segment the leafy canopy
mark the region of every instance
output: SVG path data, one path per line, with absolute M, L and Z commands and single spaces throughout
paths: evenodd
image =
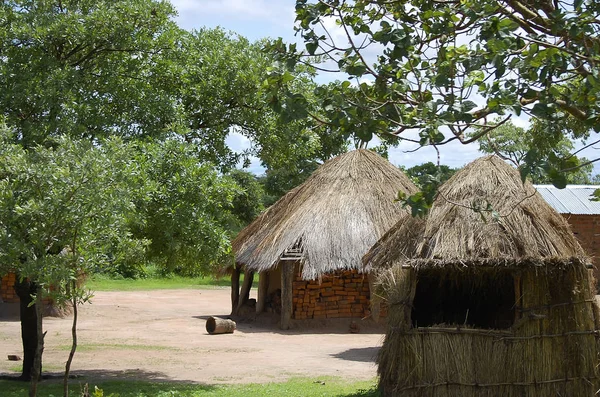
M 474 142 L 511 116 L 524 114 L 547 122 L 545 133 L 553 135 L 552 125 L 561 123 L 571 117 L 583 125 L 582 131 L 597 129 L 600 106 L 600 74 L 599 3 L 592 1 L 559 1 L 523 2 L 519 0 L 495 1 L 440 1 L 418 0 L 383 1 L 369 0 L 324 0 L 318 1 L 296 0 L 297 28 L 306 45 L 302 52 L 295 45 L 285 46 L 274 44 L 271 48 L 286 69 L 306 62 L 343 78 L 329 94 L 328 104 L 321 119 L 348 133 L 359 125 L 362 140 L 367 141 L 374 135 L 384 136 L 393 135 L 425 145 L 439 146 L 454 140 L 467 144 Z
M 564 187 L 567 183 L 576 184 L 588 184 L 592 183 L 591 173 L 593 166 L 587 159 L 578 157 L 569 153 L 575 149 L 573 142 L 561 133 L 550 137 L 546 132 L 547 128 L 539 121 L 534 121 L 533 125 L 527 130 L 516 126 L 509 121 L 482 136 L 478 141 L 480 150 L 485 153 L 494 153 L 511 162 L 521 169 L 522 174 L 530 178 L 533 183 L 553 183 L 560 187 Z M 568 168 L 574 169 L 571 173 L 558 172 Z
M 218 265 L 222 265 L 231 253 L 227 225 L 231 218 L 232 202 L 235 194 L 239 188 L 232 179 L 219 174 L 210 163 L 199 161 L 196 155 L 197 149 L 195 145 L 174 140 L 141 143 L 134 158 L 140 168 L 140 182 L 135 200 L 136 208 L 135 217 L 130 218 L 129 226 L 135 238 L 149 242 L 146 256 L 148 260 L 161 266 L 165 272 L 175 272 L 185 275 L 205 274 Z
M 109 264 L 109 253 L 113 247 L 131 238 L 124 221 L 134 210 L 131 200 L 130 182 L 137 166 L 131 159 L 128 147 L 117 139 L 107 141 L 101 146 L 95 146 L 86 141 L 72 141 L 61 136 L 54 147 L 35 146 L 29 150 L 12 143 L 14 132 L 2 126 L 0 133 L 0 259 L 4 271 L 16 271 L 20 276 L 29 278 L 44 288 L 53 287 L 52 293 L 58 302 L 68 298 L 62 289 L 70 280 Z
M 17 131 L 18 141 L 27 147 L 43 142 L 49 138 L 66 134 L 75 138 L 95 138 L 111 136 L 131 137 L 164 134 L 168 125 L 177 119 L 177 109 L 174 93 L 178 82 L 173 65 L 175 55 L 178 50 L 181 32 L 172 19 L 176 12 L 168 2 L 149 0 L 123 0 L 103 1 L 89 0 L 57 1 L 43 0 L 38 1 L 12 0 L 0 4 L 0 19 L 3 28 L 0 37 L 0 114 L 4 115 L 6 123 Z

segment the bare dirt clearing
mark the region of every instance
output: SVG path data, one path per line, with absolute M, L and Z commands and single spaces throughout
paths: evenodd
M 123 292 L 97 292 L 92 303 L 80 307 L 80 319 L 78 328 L 79 346 L 73 364 L 73 373 L 93 378 L 129 378 L 156 380 L 173 380 L 206 383 L 259 383 L 285 380 L 294 376 L 337 376 L 357 380 L 374 378 L 376 374 L 375 357 L 384 336 L 379 332 L 348 334 L 349 319 L 339 327 L 280 331 L 274 326 L 266 326 L 251 322 L 238 323 L 238 329 L 234 334 L 210 335 L 205 330 L 205 320 L 208 315 L 225 316 L 230 312 L 230 289 L 205 289 L 199 290 L 170 290 Z M 71 317 L 63 318 L 45 318 L 44 327 L 47 332 L 44 355 L 44 369 L 49 372 L 60 372 L 67 358 L 70 345 Z M 7 354 L 21 354 L 19 316 L 7 317 L 5 313 L 0 319 L 0 373 L 12 373 L 20 363 L 7 361 Z

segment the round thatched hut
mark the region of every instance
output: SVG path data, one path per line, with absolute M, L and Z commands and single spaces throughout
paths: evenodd
M 369 280 L 362 275 L 361 257 L 394 223 L 410 214 L 394 201 L 399 191 L 411 194 L 417 190 L 414 184 L 396 167 L 372 151 L 356 150 L 339 156 L 324 163 L 301 185 L 289 192 L 240 232 L 232 244 L 237 264 L 232 276 L 232 309 L 234 313 L 247 306 L 249 292 L 254 272 L 260 273 L 256 313 L 270 310 L 281 313 L 281 327 L 289 328 L 290 319 L 362 317 L 369 314 Z M 239 279 L 241 268 L 245 269 L 244 284 L 239 292 Z
M 593 396 L 599 388 L 598 312 L 586 258 L 564 219 L 547 204 L 529 183 L 523 184 L 517 171 L 497 157 L 491 156 L 476 160 L 457 173 L 442 186 L 426 220 L 407 219 L 396 224 L 363 258 L 365 262 L 380 270 L 381 287 L 389 305 L 388 329 L 378 360 L 381 392 L 385 396 Z M 406 240 L 407 230 L 417 236 L 416 240 Z

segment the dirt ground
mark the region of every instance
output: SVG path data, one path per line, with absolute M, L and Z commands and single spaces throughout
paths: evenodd
M 173 290 L 126 292 L 97 292 L 92 303 L 80 307 L 80 319 L 78 327 L 79 347 L 72 366 L 74 374 L 83 375 L 92 379 L 125 378 L 206 383 L 258 383 L 280 381 L 296 376 L 308 377 L 337 376 L 350 379 L 370 379 L 376 376 L 375 356 L 384 338 L 381 329 L 360 322 L 361 334 L 348 333 L 349 320 L 340 320 L 336 326 L 309 328 L 301 326 L 289 331 L 280 331 L 275 324 L 265 324 L 254 321 L 238 322 L 238 329 L 234 334 L 210 335 L 205 330 L 205 319 L 209 316 L 227 316 L 230 310 L 230 289 L 203 290 Z M 44 371 L 59 373 L 64 367 L 70 346 L 70 331 L 72 316 L 64 318 L 45 318 L 44 328 L 47 332 L 44 356 Z M 20 370 L 20 363 L 6 360 L 9 354 L 21 355 L 20 326 L 17 307 L 13 304 L 0 304 L 0 374 L 5 375 Z

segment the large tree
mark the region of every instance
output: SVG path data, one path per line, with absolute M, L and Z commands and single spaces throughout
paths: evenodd
M 129 228 L 136 239 L 147 242 L 145 258 L 159 267 L 166 273 L 174 272 L 184 275 L 208 274 L 218 265 L 223 265 L 228 260 L 230 252 L 229 236 L 227 228 L 232 216 L 233 200 L 240 188 L 232 178 L 220 175 L 210 162 L 200 160 L 196 155 L 199 149 L 196 145 L 172 139 L 167 140 L 139 143 L 134 158 L 139 167 L 138 182 L 132 188 L 137 188 L 134 201 L 136 208 L 135 216 L 128 220 Z
M 62 145 L 68 139 L 86 139 L 90 144 L 108 136 L 134 137 L 167 135 L 180 113 L 176 97 L 178 79 L 174 77 L 176 55 L 180 51 L 181 31 L 172 20 L 174 9 L 168 2 L 151 0 L 92 1 L 88 0 L 58 1 L 11 0 L 0 4 L 0 114 L 14 133 L 4 138 L 5 144 L 15 144 L 24 150 L 21 160 L 40 172 L 44 170 L 44 157 L 32 155 L 37 151 Z M 35 267 L 22 267 L 23 263 L 42 264 L 43 247 L 37 247 L 40 251 L 23 257 L 22 262 L 4 262 L 9 266 L 15 266 L 22 280 L 17 291 L 24 305 L 32 294 L 42 296 L 42 286 L 47 284 L 44 273 L 34 271 Z M 31 349 L 41 351 L 41 344 L 36 343 L 34 331 L 42 325 L 23 309 L 22 325 L 24 350 L 27 361 L 23 368 L 23 378 L 37 379 L 41 365 L 33 372 L 30 361 Z M 7 246 L 29 245 L 30 234 L 7 234 Z M 52 224 L 52 216 L 61 211 L 57 210 L 36 213 L 36 222 L 43 226 Z M 47 205 L 70 205 L 48 191 Z M 48 184 L 61 177 L 60 174 L 45 173 Z M 11 222 L 10 212 L 3 215 L 1 223 Z M 58 246 L 47 247 L 56 259 Z M 41 310 L 37 304 L 29 307 L 29 312 Z M 77 231 L 76 224 L 70 223 L 70 233 Z
M 124 137 L 164 134 L 177 118 L 177 106 L 174 86 L 178 81 L 173 64 L 180 46 L 181 32 L 172 19 L 175 14 L 174 8 L 166 1 L 152 0 L 122 0 L 106 1 L 86 0 L 64 1 L 42 0 L 38 1 L 12 0 L 0 4 L 0 19 L 2 26 L 0 37 L 0 113 L 4 115 L 6 123 L 17 131 L 18 142 L 26 147 L 45 142 L 50 137 L 65 134 L 77 138 L 95 138 L 118 135 Z
M 361 124 L 365 140 L 374 134 L 385 136 L 391 134 L 426 145 L 442 145 L 454 140 L 468 145 L 514 115 L 524 114 L 544 121 L 550 135 L 552 126 L 572 116 L 587 128 L 597 128 L 600 108 L 600 71 L 599 4 L 591 0 L 524 2 L 519 0 L 457 1 L 402 0 L 398 1 L 356 0 L 296 0 L 297 28 L 305 43 L 305 51 L 299 51 L 294 44 L 288 47 L 275 43 L 271 48 L 282 60 L 281 75 L 299 63 L 310 63 L 343 79 L 329 101 L 332 105 L 322 119 L 346 131 Z M 416 139 L 410 131 L 419 133 Z
M 44 335 L 42 329 L 43 298 L 51 297 L 58 306 L 71 301 L 75 311 L 73 331 L 74 343 L 67 365 L 65 379 L 68 375 L 70 364 L 76 345 L 77 305 L 89 297 L 81 287 L 81 279 L 98 267 L 106 265 L 107 252 L 112 251 L 114 246 L 129 246 L 120 243 L 131 238 L 124 221 L 133 210 L 130 185 L 137 166 L 132 160 L 126 146 L 117 140 L 108 141 L 98 146 L 86 141 L 75 142 L 65 137 L 58 137 L 51 147 L 37 145 L 28 149 L 14 143 L 14 132 L 0 127 L 0 271 L 15 271 L 19 278 L 17 291 L 20 298 L 24 358 L 21 379 L 33 381 L 30 395 L 35 395 L 37 381 L 41 373 L 41 362 Z
M 38 151 L 60 147 L 68 140 L 101 148 L 103 138 L 118 136 L 127 140 L 146 138 L 156 141 L 169 140 L 170 144 L 146 149 L 145 170 L 154 182 L 145 201 L 136 201 L 139 217 L 130 216 L 128 226 L 133 228 L 133 219 L 139 221 L 134 230 L 139 238 L 135 243 L 114 242 L 110 254 L 118 259 L 124 256 L 115 254 L 126 248 L 147 249 L 152 258 L 172 268 L 174 262 L 199 254 L 207 262 L 213 263 L 215 257 L 227 254 L 228 246 L 224 233 L 212 219 L 214 212 L 226 212 L 232 189 L 206 163 L 231 166 L 231 152 L 225 148 L 225 135 L 247 121 L 250 126 L 261 126 L 256 115 L 262 111 L 247 100 L 257 93 L 260 68 L 251 66 L 259 49 L 220 31 L 185 32 L 173 22 L 174 8 L 165 0 L 129 0 L 97 1 L 85 0 L 51 1 L 12 0 L 1 2 L 0 14 L 0 114 L 14 133 L 4 138 L 5 143 L 18 145 L 25 157 L 18 160 L 43 170 L 42 157 L 27 157 Z M 40 274 L 6 258 L 6 264 L 19 271 L 22 282 L 18 291 L 26 306 L 31 295 L 42 295 L 41 285 L 48 285 Z M 27 362 L 23 369 L 23 378 L 37 378 L 38 371 L 31 371 L 30 350 L 39 347 L 33 335 L 35 316 L 27 316 L 24 310 L 23 339 Z M 28 235 L 7 234 L 10 245 L 28 244 Z M 41 225 L 51 224 L 51 212 L 39 212 L 36 219 Z M 47 205 L 65 205 L 60 198 L 49 193 Z M 184 150 L 176 147 L 183 136 L 191 147 Z M 47 173 L 48 183 L 61 176 Z M 165 222 L 165 228 L 161 229 L 157 222 Z M 36 305 L 25 308 L 35 312 Z M 206 183 L 193 185 L 199 179 Z M 56 258 L 55 246 L 50 251 Z M 237 97 L 245 100 L 232 103 Z M 24 264 L 32 259 L 23 257 Z M 243 131 L 248 135 L 252 127 Z M 3 217 L 0 222 L 11 221 Z

